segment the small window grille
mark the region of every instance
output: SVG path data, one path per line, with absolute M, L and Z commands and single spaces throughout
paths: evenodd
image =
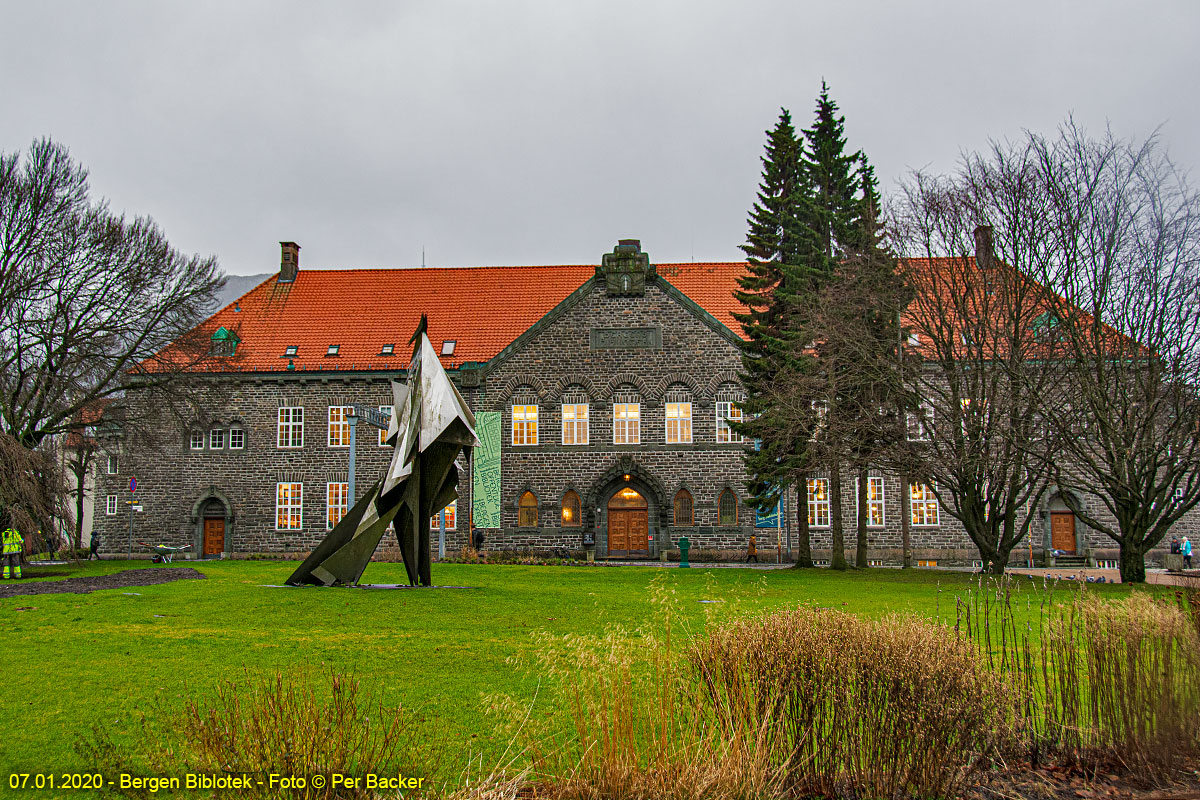
M 243 429 L 237 428 L 233 428 L 229 430 L 229 449 L 243 449 L 245 441 L 245 433 Z
M 689 527 L 694 525 L 693 500 L 692 495 L 685 489 L 681 489 L 676 495 L 674 501 L 674 525 L 681 527 Z
M 918 560 L 917 565 L 919 567 L 937 567 L 938 565 L 937 560 Z
M 190 448 L 193 450 L 203 450 L 205 445 L 205 437 L 203 431 L 193 431 L 190 436 Z
M 738 503 L 737 498 L 732 490 L 726 489 L 721 494 L 718 501 L 718 525 L 725 526 L 732 526 L 737 524 L 738 508 Z
M 106 515 L 111 516 L 116 515 L 118 508 L 118 495 L 108 495 L 106 498 Z
M 527 491 L 519 498 L 519 506 L 518 527 L 536 527 L 538 523 L 538 508 L 536 496 L 531 491 Z
M 339 354 L 340 346 L 341 345 L 335 344 L 328 346 L 326 357 L 336 356 Z
M 118 474 L 118 463 L 117 456 L 111 453 L 107 458 L 107 465 L 106 470 L 108 475 L 114 475 Z
M 390 343 L 388 344 L 384 344 L 381 349 L 380 355 L 384 355 L 386 356 L 394 354 L 394 344 Z
M 298 355 L 298 346 L 294 345 L 288 345 L 285 349 L 284 357 L 290 357 Z
M 213 450 L 224 449 L 225 431 L 221 429 L 212 429 L 209 433 L 209 448 Z

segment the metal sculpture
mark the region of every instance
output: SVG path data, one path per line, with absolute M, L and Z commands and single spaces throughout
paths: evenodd
M 393 381 L 394 410 L 386 441 L 395 448 L 389 469 L 346 514 L 287 580 L 288 585 L 356 585 L 388 527 L 393 524 L 410 585 L 430 586 L 430 518 L 457 497 L 458 471 L 454 462 L 462 450 L 476 446 L 475 418 L 441 366 L 440 361 L 426 333 L 425 315 L 410 342 L 416 342 L 406 384 Z

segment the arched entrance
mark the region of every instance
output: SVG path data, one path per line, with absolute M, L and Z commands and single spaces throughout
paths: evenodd
M 608 551 L 610 555 L 641 556 L 649 556 L 649 507 L 646 499 L 634 487 L 626 486 L 615 492 L 609 500 L 607 510 Z
M 232 508 L 227 498 L 214 488 L 210 488 L 192 507 L 192 521 L 195 526 L 193 550 L 199 558 L 217 558 L 228 550 L 232 535 L 233 519 Z

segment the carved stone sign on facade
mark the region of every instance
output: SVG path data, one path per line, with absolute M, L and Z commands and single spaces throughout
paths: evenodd
M 662 349 L 662 335 L 660 327 L 641 327 L 637 328 L 590 328 L 590 349 L 595 350 L 632 349 Z

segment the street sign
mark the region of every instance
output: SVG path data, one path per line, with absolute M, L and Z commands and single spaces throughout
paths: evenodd
M 137 512 L 143 512 L 144 508 L 142 504 L 138 503 L 132 505 L 132 511 Z
M 131 477 L 130 482 L 129 489 L 131 493 L 136 491 L 137 485 L 136 477 Z

